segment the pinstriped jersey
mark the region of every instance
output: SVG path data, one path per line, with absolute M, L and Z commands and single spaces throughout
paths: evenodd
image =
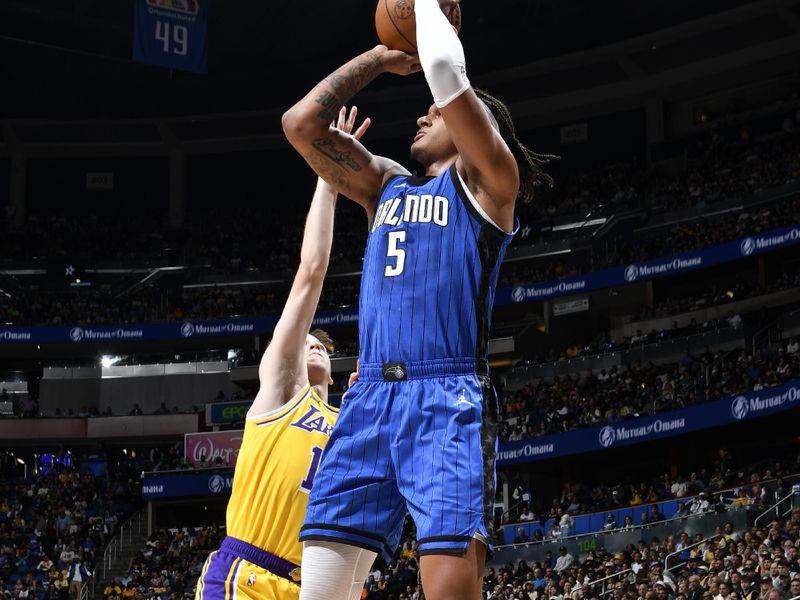
M 360 359 L 363 364 L 401 361 L 408 362 L 452 358 L 486 358 L 491 315 L 500 264 L 513 235 L 505 232 L 491 222 L 464 184 L 454 164 L 438 177 L 402 176 L 391 178 L 386 184 L 379 199 L 367 242 L 361 286 L 359 318 L 360 326 Z
M 228 534 L 296 564 L 301 563 L 302 547 L 298 540 L 299 531 L 304 519 L 310 490 L 326 444 L 339 412 L 320 399 L 308 383 L 292 400 L 272 412 L 247 418 L 242 443 L 237 460 L 231 496 L 227 507 L 226 522 Z

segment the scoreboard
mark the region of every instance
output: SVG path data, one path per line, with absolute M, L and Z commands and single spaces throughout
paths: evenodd
M 209 0 L 134 0 L 135 11 L 134 22 L 133 59 L 139 62 L 198 73 L 207 73 L 208 41 L 208 8 Z

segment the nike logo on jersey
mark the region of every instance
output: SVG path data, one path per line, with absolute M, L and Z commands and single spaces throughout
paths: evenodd
M 462 389 L 462 393 L 458 396 L 457 400 L 454 405 L 454 406 L 458 406 L 464 404 L 465 404 L 471 407 L 475 407 L 473 403 L 466 399 L 465 393 L 465 389 Z
M 403 183 L 393 186 L 393 189 L 404 188 L 408 187 L 408 184 L 406 183 Z
M 448 225 L 450 200 L 446 197 L 427 194 L 419 195 L 408 194 L 403 198 L 390 199 L 379 206 L 373 225 L 372 232 L 384 224 L 395 226 L 405 223 L 434 223 L 444 228 Z
M 311 406 L 307 412 L 299 419 L 290 425 L 309 432 L 319 432 L 329 436 L 332 430 L 332 425 L 329 424 L 320 410 L 313 406 Z

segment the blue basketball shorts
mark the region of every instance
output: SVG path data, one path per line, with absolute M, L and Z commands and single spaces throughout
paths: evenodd
M 360 366 L 358 382 L 348 391 L 316 475 L 300 537 L 301 541 L 320 540 L 336 541 L 372 550 L 390 562 L 400 540 L 404 517 L 409 512 L 416 523 L 419 554 L 464 554 L 474 537 L 489 545 L 493 527 L 492 510 L 495 486 L 495 462 L 498 416 L 497 398 L 484 361 L 468 359 L 447 360 Z

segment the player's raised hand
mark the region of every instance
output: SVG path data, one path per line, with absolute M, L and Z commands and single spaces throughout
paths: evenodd
M 348 134 L 352 132 L 358 113 L 357 106 L 353 105 L 350 110 L 349 117 L 347 113 L 347 109 L 344 105 L 340 111 L 336 122 L 330 125 Z M 352 135 L 358 140 L 362 137 L 371 124 L 371 120 L 368 116 L 355 131 Z
M 357 359 L 356 371 L 352 372 L 349 377 L 348 384 L 348 389 L 354 385 L 358 380 L 359 378 L 360 360 Z
M 409 54 L 400 50 L 393 50 L 384 45 L 377 45 L 372 52 L 376 52 L 381 62 L 382 71 L 399 75 L 404 76 L 421 71 L 421 65 L 417 54 Z

